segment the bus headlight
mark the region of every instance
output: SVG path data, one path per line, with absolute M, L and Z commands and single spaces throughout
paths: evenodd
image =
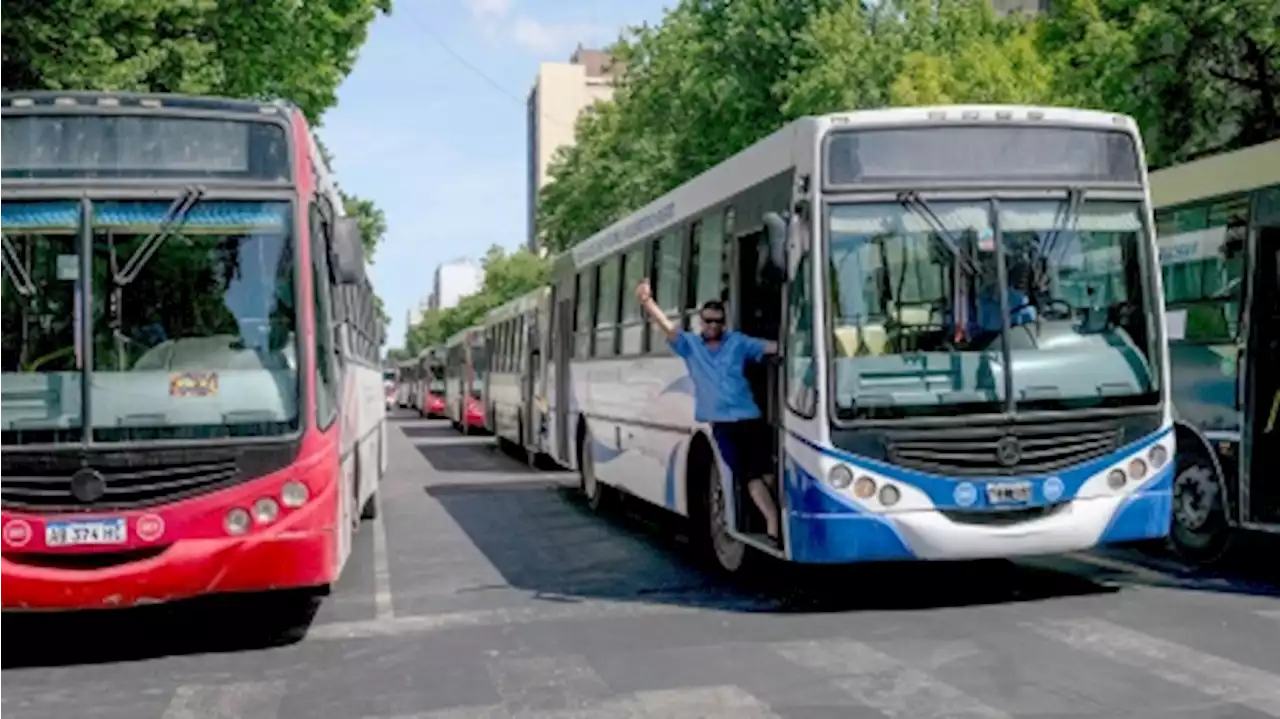
M 868 499 L 875 495 L 876 489 L 876 484 L 874 480 L 867 476 L 862 476 L 857 479 L 854 485 L 854 495 L 861 499 Z
M 828 479 L 833 488 L 842 490 L 848 487 L 853 481 L 854 477 L 852 471 L 846 466 L 842 465 L 838 465 L 829 472 Z
M 1153 469 L 1158 469 L 1164 466 L 1168 459 L 1168 450 L 1162 445 L 1156 445 L 1148 452 L 1148 460 Z
M 242 535 L 247 532 L 252 523 L 252 519 L 248 511 L 238 507 L 232 509 L 227 512 L 224 518 L 224 528 L 227 533 L 234 536 Z
M 281 492 L 281 501 L 285 507 L 292 508 L 296 508 L 301 506 L 307 501 L 309 494 L 306 485 L 296 481 L 288 481 L 283 486 Z
M 1112 469 L 1107 476 L 1107 483 L 1110 488 L 1114 490 L 1118 490 L 1123 487 L 1127 480 L 1127 478 L 1123 470 L 1117 469 Z
M 279 506 L 274 499 L 267 497 L 263 497 L 254 502 L 252 509 L 252 513 L 255 520 L 261 524 L 266 524 L 275 520 L 279 514 Z
M 879 499 L 882 504 L 887 507 L 897 504 L 901 497 L 901 493 L 895 486 L 887 484 L 881 488 L 879 495 Z
M 1131 460 L 1128 466 L 1128 472 L 1130 477 L 1136 480 L 1142 478 L 1147 474 L 1148 468 L 1146 462 L 1140 458 L 1136 458 Z

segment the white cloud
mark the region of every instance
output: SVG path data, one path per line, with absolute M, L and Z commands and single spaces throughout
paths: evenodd
M 464 0 L 465 4 L 475 19 L 490 22 L 506 17 L 510 11 L 512 4 L 512 0 Z
M 518 17 L 511 27 L 512 38 L 518 46 L 540 56 L 553 56 L 566 55 L 580 43 L 587 45 L 598 44 L 608 30 L 597 25 L 584 23 L 547 24 L 526 17 Z

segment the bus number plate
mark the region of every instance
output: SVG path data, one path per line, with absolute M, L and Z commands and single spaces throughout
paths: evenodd
M 988 503 L 992 505 L 1023 504 L 1028 503 L 1031 498 L 1031 484 L 1024 482 L 1016 482 L 1014 483 L 999 483 L 989 484 L 986 489 Z
M 115 545 L 124 544 L 127 539 L 127 529 L 126 520 L 122 518 L 101 520 L 50 522 L 45 525 L 45 542 L 47 547 L 56 547 L 94 545 Z

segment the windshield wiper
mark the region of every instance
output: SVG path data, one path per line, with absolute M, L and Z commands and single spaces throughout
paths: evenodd
M 1044 245 L 1041 254 L 1047 261 L 1051 256 L 1052 250 L 1055 246 L 1062 232 L 1071 228 L 1077 221 L 1085 200 L 1086 192 L 1085 188 L 1079 187 L 1070 187 L 1068 191 L 1068 198 L 1067 205 L 1063 213 L 1061 223 L 1055 222 L 1055 227 L 1045 236 Z
M 3 266 L 9 276 L 14 283 L 16 291 L 23 297 L 30 297 L 35 294 L 36 288 L 17 251 L 8 237 L 3 237 Z
M 198 202 L 205 192 L 204 187 L 188 186 L 175 200 L 166 211 L 159 225 L 154 232 L 145 238 L 126 263 L 122 269 L 115 273 L 114 281 L 117 286 L 125 286 L 134 281 L 144 266 L 166 241 L 185 224 L 188 212 Z
M 933 210 L 926 200 L 913 190 L 908 190 L 897 194 L 897 201 L 905 208 L 913 211 L 925 219 L 934 228 L 933 236 L 955 260 L 959 261 L 966 273 L 973 275 L 978 274 L 978 269 L 972 257 L 963 251 L 958 241 Z

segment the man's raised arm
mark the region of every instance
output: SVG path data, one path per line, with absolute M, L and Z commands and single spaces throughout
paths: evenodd
M 649 320 L 661 328 L 669 341 L 674 341 L 679 337 L 680 331 L 670 320 L 653 298 L 651 288 L 648 279 L 642 279 L 635 289 L 635 293 L 643 311 Z

